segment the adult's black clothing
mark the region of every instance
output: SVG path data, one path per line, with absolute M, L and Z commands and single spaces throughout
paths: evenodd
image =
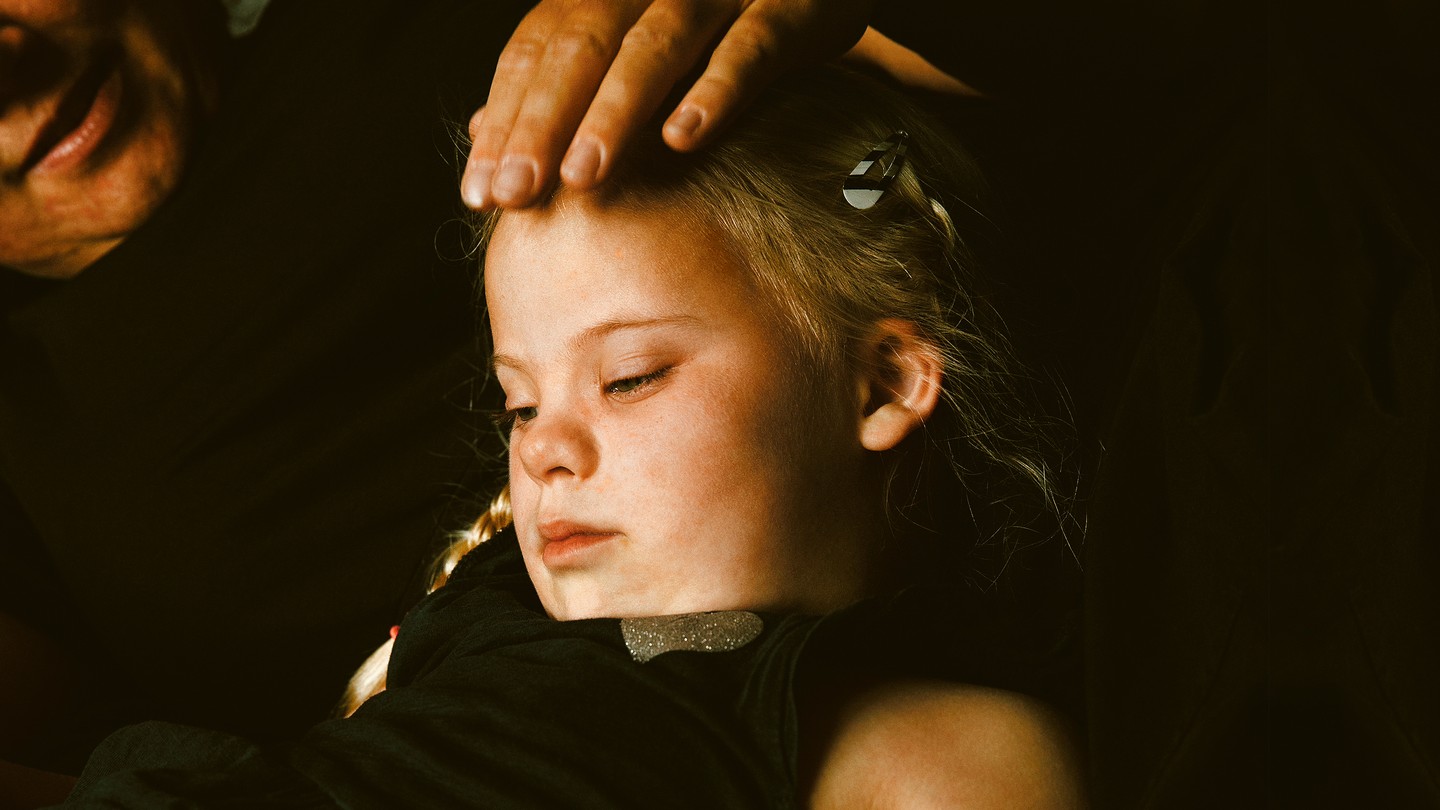
M 185 806 L 376 807 L 796 808 L 805 806 L 808 740 L 832 723 L 836 700 L 877 681 L 901 677 L 948 678 L 1011 686 L 1034 680 L 1045 659 L 1014 656 L 995 616 L 964 602 L 967 591 L 913 588 L 862 602 L 830 615 L 759 614 L 759 629 L 698 650 L 693 629 L 671 636 L 667 643 L 628 640 L 624 620 L 555 621 L 546 615 L 524 569 L 513 531 L 506 531 L 461 559 L 447 585 L 422 601 L 399 628 L 385 691 L 363 704 L 351 718 L 319 724 L 292 744 L 258 746 L 225 734 L 155 722 L 124 729 L 101 745 L 67 806 L 150 807 L 185 802 Z M 702 623 L 718 614 L 698 614 Z
M 477 264 L 466 255 L 453 128 L 483 102 L 498 53 L 529 3 L 446 0 L 276 1 L 253 35 L 236 43 L 219 113 L 206 125 L 180 186 L 149 222 L 73 281 L 49 284 L 6 272 L 0 290 L 0 558 L 6 569 L 0 608 L 76 642 L 99 709 L 124 717 L 173 719 L 262 736 L 294 733 L 329 713 L 348 674 L 423 592 L 427 564 L 449 531 L 464 527 L 493 480 L 478 458 L 488 451 L 474 413 L 486 363 L 477 346 Z

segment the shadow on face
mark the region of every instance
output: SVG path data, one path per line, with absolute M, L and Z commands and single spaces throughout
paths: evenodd
M 792 370 L 784 337 L 719 232 L 671 214 L 607 208 L 575 200 L 544 210 L 505 214 L 486 252 L 486 295 L 494 340 L 496 373 L 513 416 L 510 437 L 510 489 L 517 533 L 532 581 L 548 611 L 558 618 L 669 614 L 709 610 L 792 608 L 823 613 L 866 593 L 875 565 L 879 494 L 867 492 L 867 453 L 860 441 L 861 404 L 845 394 L 855 387 L 837 383 L 825 397 Z

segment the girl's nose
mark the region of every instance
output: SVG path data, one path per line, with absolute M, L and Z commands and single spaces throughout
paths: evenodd
M 584 479 L 593 473 L 598 460 L 598 454 L 593 435 L 583 420 L 573 413 L 552 410 L 538 415 L 528 423 L 517 441 L 512 441 L 511 452 L 518 454 L 526 474 L 538 483 L 549 483 L 566 476 Z

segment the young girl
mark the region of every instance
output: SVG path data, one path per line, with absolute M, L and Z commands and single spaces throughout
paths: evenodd
M 1008 547 L 1058 513 L 1049 453 L 1015 392 L 1003 337 L 974 292 L 964 240 L 976 185 L 968 159 L 925 119 L 882 87 L 834 69 L 801 74 L 773 89 L 721 144 L 692 157 L 641 144 L 602 191 L 559 194 L 541 208 L 495 215 L 486 221 L 485 290 L 509 444 L 509 488 L 449 552 L 433 593 L 414 609 L 353 685 L 345 718 L 322 723 L 296 743 L 262 745 L 171 724 L 146 724 L 113 735 L 93 757 L 71 801 L 148 807 L 178 800 L 199 806 L 494 807 L 1075 807 L 1081 803 L 1074 764 L 1055 720 L 1033 700 L 989 686 L 1016 669 L 990 637 L 993 620 L 964 597 L 962 561 L 977 547 Z

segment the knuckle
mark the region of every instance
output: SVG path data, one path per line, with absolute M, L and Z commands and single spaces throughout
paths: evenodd
M 563 146 L 560 136 L 549 117 L 536 114 L 525 114 L 517 118 L 504 145 L 506 155 L 529 159 L 542 166 L 548 165 L 553 154 Z
M 722 43 L 726 58 L 740 65 L 769 65 L 776 60 L 781 47 L 780 36 L 776 29 L 772 26 L 753 21 L 746 18 L 740 18 Z
M 608 60 L 613 54 L 614 46 L 597 32 L 589 28 L 577 27 L 561 31 L 552 40 L 549 47 L 555 55 L 566 61 L 574 61 L 591 59 L 598 60 Z
M 682 49 L 681 40 L 676 28 L 661 21 L 651 22 L 647 20 L 637 24 L 625 35 L 623 44 L 626 49 L 634 49 L 645 53 L 651 57 L 667 62 L 677 56 Z
M 588 112 L 581 129 L 575 137 L 578 141 L 582 134 L 593 138 L 607 145 L 615 144 L 620 140 L 633 111 L 624 105 L 597 99 Z
M 505 144 L 509 131 L 498 122 L 493 119 L 487 119 L 478 115 L 471 118 L 468 129 L 471 140 L 472 150 L 476 155 L 489 157 L 495 156 Z
M 687 98 L 701 107 L 713 110 L 723 108 L 742 95 L 743 87 L 739 77 L 730 73 L 708 71 L 694 84 Z
M 503 133 L 498 133 L 493 130 L 478 130 L 473 134 L 470 149 L 471 158 L 489 160 L 498 159 L 505 144 Z
M 508 43 L 502 51 L 497 64 L 497 73 L 515 73 L 528 72 L 538 65 L 545 51 L 545 46 L 543 42 L 537 39 L 527 38 L 517 38 Z

